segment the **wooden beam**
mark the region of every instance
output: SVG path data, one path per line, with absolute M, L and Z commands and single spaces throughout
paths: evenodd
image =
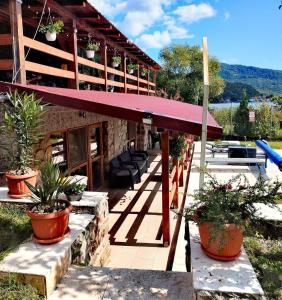
M 103 85 L 105 83 L 104 78 L 101 78 L 88 75 L 79 73 L 78 77 L 80 81 L 84 81 L 96 84 L 101 84 Z
M 173 196 L 173 208 L 178 208 L 178 195 L 179 179 L 179 163 L 178 158 L 173 158 L 173 165 L 174 165 L 176 169 L 174 170 L 176 170 L 175 175 L 175 192 Z
M 162 225 L 163 241 L 163 245 L 167 248 L 170 244 L 170 220 L 169 189 L 169 134 L 167 130 L 164 130 L 161 135 L 162 147 L 162 201 Z
M 0 59 L 0 70 L 12 70 L 13 68 L 13 60 L 11 59 Z
M 25 64 L 26 70 L 42 74 L 46 74 L 47 75 L 61 77 L 71 79 L 75 79 L 75 75 L 74 72 L 61 69 L 44 65 L 28 61 L 26 61 Z
M 9 0 L 10 21 L 11 25 L 11 29 L 12 37 L 14 41 L 13 45 L 14 61 L 14 76 L 13 81 L 19 83 L 26 84 L 26 80 L 25 59 L 25 54 L 23 38 L 23 27 L 22 14 L 21 1 L 17 0 Z
M 105 71 L 104 72 L 105 87 L 105 91 L 108 91 L 108 65 L 107 67 L 108 63 L 108 59 L 107 46 L 105 41 L 104 40 L 103 47 L 103 52 L 102 57 L 104 64 Z
M 140 66 L 138 63 L 137 72 L 137 94 L 140 94 L 140 81 L 139 83 L 140 75 Z
M 0 43 L 1 47 L 3 45 L 11 45 L 12 43 L 12 38 L 11 34 L 0 34 Z
M 127 93 L 127 58 L 125 54 L 124 57 L 123 65 L 124 79 L 124 93 Z
M 79 79 L 78 64 L 78 60 L 77 37 L 76 21 L 74 19 L 73 24 L 73 30 L 71 43 L 70 47 L 72 50 L 73 60 L 74 61 L 70 63 L 70 70 L 74 72 L 75 76 L 75 78 L 74 80 L 70 80 L 70 87 L 75 89 L 79 90 Z
M 109 30 L 113 30 L 113 26 L 108 24 L 95 24 L 91 25 L 94 26 L 92 27 L 98 30 L 106 30 L 104 31 Z

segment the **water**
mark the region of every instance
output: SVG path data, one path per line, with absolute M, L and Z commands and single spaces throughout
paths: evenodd
M 239 102 L 230 102 L 226 103 L 213 103 L 209 104 L 209 108 L 212 109 L 218 109 L 231 108 L 238 108 L 240 104 Z M 265 102 L 249 102 L 249 107 L 257 108 Z M 272 106 L 275 106 L 276 104 L 271 102 L 268 102 L 266 103 Z

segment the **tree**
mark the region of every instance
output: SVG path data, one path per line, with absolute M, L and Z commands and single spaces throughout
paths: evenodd
M 158 87 L 162 92 L 167 94 L 169 98 L 176 98 L 179 94 L 183 101 L 193 103 L 199 103 L 203 96 L 203 61 L 202 52 L 199 46 L 177 45 L 172 45 L 174 46 L 164 48 L 160 53 L 160 58 L 162 62 L 163 69 L 158 74 Z M 220 64 L 218 60 L 210 56 L 209 61 L 210 96 L 210 98 L 214 98 L 222 93 L 224 88 L 224 82 L 220 75 Z
M 249 117 L 248 100 L 248 96 L 246 90 L 244 89 L 243 91 L 241 100 L 240 105 L 238 109 L 235 114 L 234 119 L 234 129 L 235 133 L 239 135 L 240 136 L 249 136 L 250 134 L 251 125 L 249 122 Z

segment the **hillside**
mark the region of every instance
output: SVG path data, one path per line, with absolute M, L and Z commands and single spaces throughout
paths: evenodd
M 251 98 L 257 96 L 261 95 L 260 94 L 256 89 L 251 86 L 250 85 L 238 82 L 233 82 L 225 81 L 225 88 L 223 94 L 222 94 L 214 99 L 214 102 L 226 102 L 226 100 L 230 100 L 234 102 L 238 101 L 242 98 L 243 90 L 246 90 L 248 97 Z
M 282 94 L 282 71 L 278 70 L 267 69 L 238 65 L 231 65 L 223 63 L 221 65 L 222 68 L 221 75 L 226 81 L 233 82 L 238 82 L 250 85 L 251 86 L 261 93 L 265 95 L 276 94 Z

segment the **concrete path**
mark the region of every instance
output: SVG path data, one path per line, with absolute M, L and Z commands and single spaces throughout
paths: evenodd
M 129 300 L 148 300 L 152 299 L 177 300 L 183 299 L 188 300 L 193 299 L 193 289 L 191 283 L 191 273 L 168 272 L 130 269 L 92 268 L 94 267 L 71 267 L 69 273 L 65 276 L 55 292 L 51 296 L 48 300 L 96 300 L 100 299 L 107 300 L 120 300 L 124 299 Z

